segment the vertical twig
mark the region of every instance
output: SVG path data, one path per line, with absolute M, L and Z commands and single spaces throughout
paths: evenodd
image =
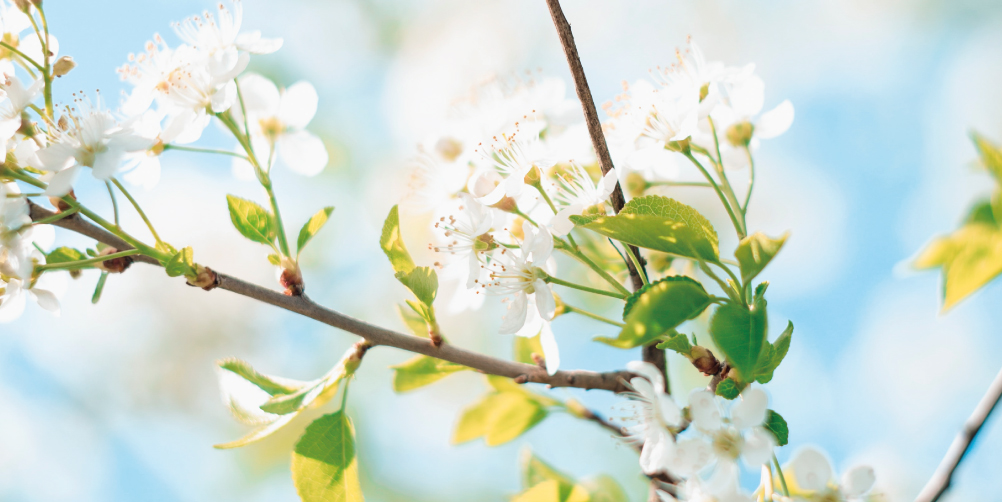
M 936 471 L 916 498 L 916 502 L 937 502 L 949 487 L 953 475 L 985 422 L 1002 397 L 1002 371 L 1001 369 L 985 394 L 952 443 Z

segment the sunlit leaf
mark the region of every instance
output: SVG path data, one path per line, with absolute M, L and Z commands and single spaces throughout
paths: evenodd
M 216 362 L 219 368 L 232 372 L 255 385 L 271 395 L 290 394 L 295 393 L 308 383 L 284 378 L 267 375 L 258 372 L 248 363 L 242 360 L 233 358 L 229 358 Z
M 46 255 L 46 264 L 66 263 L 88 259 L 86 254 L 73 248 L 67 247 L 60 247 L 55 249 Z
M 421 302 L 428 306 L 432 305 L 437 295 L 438 283 L 438 279 L 436 271 L 429 267 L 414 267 L 408 272 L 398 272 L 395 277 L 402 283 L 410 289 Z
M 571 491 L 567 495 L 562 497 L 560 490 L 561 488 L 560 483 L 554 480 L 550 480 L 536 485 L 513 498 L 511 502 L 588 502 L 591 500 L 587 491 L 584 487 L 575 485 L 571 487 Z
M 1002 149 L 983 136 L 976 132 L 972 132 L 971 137 L 977 149 L 982 163 L 986 168 L 998 181 L 1002 182 Z
M 398 313 L 408 330 L 416 336 L 426 338 L 429 336 L 427 324 L 423 318 L 411 309 L 406 308 L 398 304 L 396 307 Z
M 715 394 L 729 400 L 733 400 L 739 396 L 742 388 L 737 382 L 730 378 L 726 378 L 718 383 Z
M 714 342 L 723 353 L 731 366 L 739 372 L 743 381 L 749 381 L 754 378 L 756 366 L 767 336 L 767 322 L 766 303 L 763 298 L 748 307 L 733 303 L 724 304 L 716 310 L 710 322 L 710 333 Z
M 629 499 L 622 487 L 615 479 L 608 475 L 602 475 L 583 479 L 578 482 L 578 485 L 586 489 L 590 496 L 590 502 L 629 502 Z
M 464 370 L 469 368 L 458 364 L 432 357 L 419 355 L 403 363 L 391 367 L 394 371 L 393 387 L 394 391 L 402 393 L 428 385 L 456 372 Z
M 457 444 L 483 437 L 487 446 L 496 446 L 513 440 L 542 421 L 547 415 L 546 409 L 539 403 L 524 394 L 512 392 L 497 392 L 489 394 L 479 402 L 465 409 L 461 415 L 453 436 L 453 443 Z
M 665 334 L 687 320 L 695 318 L 709 306 L 711 298 L 702 286 L 693 279 L 683 276 L 669 276 L 638 292 L 631 303 L 632 307 L 624 320 L 625 324 L 617 338 L 598 337 L 594 340 L 619 348 L 631 348 L 645 344 Z
M 334 210 L 334 207 L 330 206 L 322 209 L 313 215 L 301 229 L 297 241 L 297 249 L 300 254 L 307 244 L 320 230 L 327 222 L 330 215 Z
M 309 425 L 295 447 L 292 458 L 292 474 L 295 487 L 302 501 L 307 502 L 362 502 L 364 499 L 359 481 L 355 444 L 355 432 L 351 422 L 342 410 L 332 414 L 323 416 Z
M 168 276 L 172 277 L 176 277 L 184 275 L 193 275 L 193 251 L 190 246 L 184 248 L 173 256 L 166 264 L 165 269 Z
M 400 229 L 398 207 L 394 205 L 384 223 L 380 239 L 380 245 L 386 255 L 390 261 L 393 268 L 396 273 L 409 273 L 415 266 L 404 244 Z
M 233 225 L 242 235 L 252 241 L 264 244 L 271 244 L 276 236 L 273 226 L 271 214 L 261 206 L 251 201 L 231 195 L 227 195 L 228 208 Z
M 742 239 L 734 254 L 739 263 L 742 276 L 742 282 L 747 283 L 762 271 L 780 250 L 789 236 L 789 232 L 777 239 L 772 239 L 759 231 Z
M 689 357 L 692 350 L 692 345 L 687 337 L 683 334 L 676 333 L 665 341 L 661 342 L 657 345 L 657 348 L 671 350 L 676 352 L 684 356 Z
M 535 364 L 532 354 L 543 356 L 544 352 L 541 343 L 539 334 L 531 337 L 514 336 L 514 361 L 530 364 Z
M 788 352 L 791 341 L 794 328 L 792 322 L 789 322 L 787 327 L 774 343 L 765 342 L 756 365 L 756 372 L 755 380 L 763 384 L 767 383 L 772 380 L 774 372 L 779 366 Z

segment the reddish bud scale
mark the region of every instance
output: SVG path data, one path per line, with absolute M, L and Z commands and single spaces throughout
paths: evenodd
M 288 269 L 284 269 L 279 279 L 281 286 L 285 288 L 284 294 L 287 296 L 302 296 L 305 290 L 305 287 L 300 273 Z
M 220 285 L 220 279 L 218 274 L 208 267 L 196 264 L 197 274 L 194 280 L 189 280 L 188 284 L 192 286 L 199 287 L 206 291 L 210 291 Z

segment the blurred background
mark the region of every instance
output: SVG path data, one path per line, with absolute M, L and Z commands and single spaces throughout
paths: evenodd
M 735 65 L 755 62 L 766 86 L 766 110 L 789 97 L 797 116 L 788 134 L 764 144 L 757 158 L 759 179 L 748 222 L 774 236 L 791 229 L 793 238 L 768 272 L 772 337 L 791 319 L 797 326 L 790 354 L 767 389 L 791 428 L 791 445 L 777 451 L 782 462 L 804 443 L 826 448 L 839 470 L 861 462 L 876 468 L 879 489 L 896 501 L 914 497 L 1002 363 L 1002 287 L 995 283 L 942 316 L 938 275 L 910 273 L 904 263 L 934 235 L 954 229 L 975 197 L 989 193 L 991 180 L 971 166 L 976 156 L 966 136 L 971 127 L 1002 141 L 1002 4 L 988 0 L 634 1 L 565 0 L 596 102 L 603 103 L 656 65 L 671 64 L 675 49 L 692 34 L 709 58 Z M 308 381 L 326 372 L 356 337 L 222 291 L 209 294 L 164 277 L 161 270 L 139 265 L 110 279 L 98 306 L 89 304 L 96 272 L 70 283 L 59 319 L 31 306 L 21 319 L 0 329 L 0 501 L 296 501 L 288 467 L 292 445 L 313 414 L 264 442 L 232 452 L 210 448 L 245 434 L 219 400 L 213 362 L 226 356 L 242 357 L 264 372 Z M 383 217 L 405 192 L 407 160 L 428 128 L 441 122 L 450 102 L 484 77 L 534 71 L 571 80 L 543 0 L 467 1 L 313 0 L 275 2 L 245 0 L 244 28 L 286 39 L 280 53 L 252 58 L 252 68 L 288 85 L 307 78 L 320 93 L 320 110 L 311 127 L 326 140 L 332 162 L 317 179 L 279 171 L 275 182 L 288 226 L 296 228 L 322 205 L 337 206 L 331 222 L 303 257 L 310 297 L 341 311 L 389 327 L 401 328 L 393 304 L 407 297 L 376 244 Z M 349 408 L 357 429 L 363 487 L 368 501 L 502 501 L 519 490 L 518 452 L 527 447 L 574 477 L 608 472 L 638 501 L 646 491 L 634 453 L 597 427 L 558 413 L 514 442 L 492 449 L 478 441 L 453 448 L 449 442 L 457 414 L 487 389 L 482 377 L 464 372 L 413 393 L 394 395 L 389 367 L 410 355 L 382 347 L 369 353 L 353 387 Z M 242 239 L 228 222 L 224 193 L 261 199 L 257 184 L 234 179 L 227 159 L 168 151 L 161 184 L 137 196 L 167 241 L 194 247 L 196 260 L 261 284 L 276 285 L 263 247 Z M 99 89 L 113 103 L 124 87 L 113 71 L 157 31 L 176 44 L 168 24 L 214 6 L 209 0 L 83 1 L 45 0 L 51 29 L 79 67 L 57 82 L 58 98 L 68 101 L 71 91 Z M 948 500 L 989 500 L 1002 491 L 1002 419 L 991 419 L 956 478 Z M 612 333 L 608 327 L 568 316 L 554 324 L 565 368 L 616 369 L 640 353 L 590 344 L 591 335 Z M 482 310 L 442 320 L 451 342 L 508 358 L 512 338 L 495 334 L 502 308 L 490 298 Z M 701 208 L 725 235 L 726 217 L 698 190 L 662 192 Z M 558 397 L 576 397 L 604 415 L 623 414 L 609 395 L 561 390 Z M 703 382 L 681 360 L 670 359 L 674 390 L 682 395 Z M 420 251 L 428 240 L 424 221 L 405 219 L 409 247 Z M 76 192 L 90 204 L 104 205 L 103 188 L 89 179 Z M 233 147 L 221 132 L 210 127 L 199 146 Z M 615 316 L 612 304 L 594 303 L 591 308 Z M 127 217 L 125 224 L 143 236 L 140 220 Z M 87 243 L 60 233 L 60 243 Z

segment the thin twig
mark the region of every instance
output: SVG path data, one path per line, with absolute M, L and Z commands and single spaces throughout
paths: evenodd
M 952 443 L 936 471 L 916 498 L 916 502 L 937 502 L 949 487 L 954 473 L 963 459 L 980 430 L 1002 397 L 1002 371 L 1001 369 L 985 394 Z
M 428 339 L 400 333 L 370 324 L 317 304 L 305 296 L 287 296 L 281 292 L 262 287 L 216 271 L 219 280 L 218 287 L 304 316 L 362 337 L 374 345 L 390 346 L 456 363 L 484 373 L 512 378 L 523 377 L 526 382 L 541 383 L 556 387 L 573 387 L 587 389 L 600 389 L 615 392 L 628 391 L 624 383 L 635 375 L 626 371 L 617 371 L 601 373 L 582 370 L 559 371 L 553 375 L 548 375 L 545 369 L 533 365 L 503 360 L 446 344 L 435 348 Z M 65 218 L 52 224 L 81 234 L 114 247 L 122 252 L 134 248 L 120 238 L 80 218 Z M 29 202 L 32 220 L 50 217 L 55 213 Z M 134 255 L 135 261 L 159 266 L 159 262 L 154 258 L 144 255 Z

